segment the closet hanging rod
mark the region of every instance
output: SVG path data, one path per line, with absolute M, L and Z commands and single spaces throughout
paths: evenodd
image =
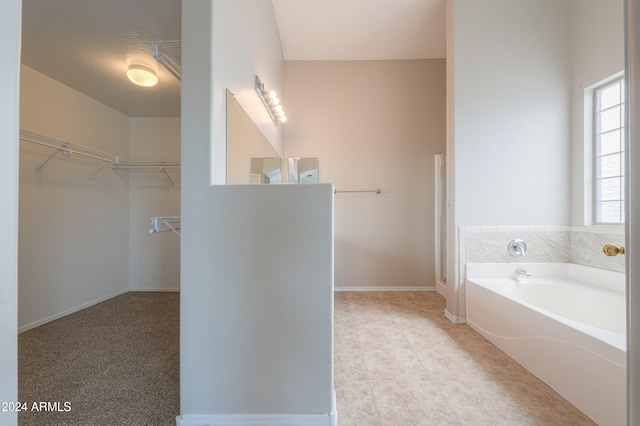
M 160 161 L 158 162 L 123 162 L 116 164 L 112 164 L 112 169 L 116 170 L 120 169 L 129 170 L 152 170 L 157 169 L 164 173 L 171 186 L 175 186 L 174 182 L 170 175 L 167 173 L 167 169 L 175 169 L 180 167 L 180 162 L 168 162 Z
M 20 129 L 20 139 L 26 142 L 32 143 L 48 147 L 56 150 L 64 154 L 76 154 L 88 157 L 107 162 L 115 163 L 119 163 L 119 156 L 92 148 L 80 145 L 43 135 L 28 130 Z
M 119 162 L 112 165 L 112 169 L 149 169 L 158 168 L 162 169 L 167 168 L 180 168 L 180 162 L 166 162 L 160 161 L 158 162 Z
M 374 189 L 376 190 L 334 190 L 335 195 L 336 194 L 341 193 L 370 193 L 381 194 L 383 190 L 379 189 Z

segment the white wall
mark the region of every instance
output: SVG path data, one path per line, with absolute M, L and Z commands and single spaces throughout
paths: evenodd
M 149 235 L 150 216 L 179 216 L 180 175 L 178 170 L 167 169 L 174 185 L 159 171 L 113 171 L 108 164 L 88 182 L 87 178 L 101 162 L 72 154 L 71 158 L 54 157 L 37 176 L 34 170 L 54 151 L 22 142 L 20 177 L 20 284 L 19 327 L 23 330 L 59 317 L 128 290 L 179 290 L 179 237 L 172 233 Z M 180 118 L 130 118 L 26 66 L 22 66 L 21 109 L 21 127 L 42 134 L 119 155 L 123 161 L 180 161 Z
M 409 60 L 396 61 L 285 62 L 285 85 L 288 120 L 285 128 L 286 157 L 319 157 L 319 181 L 333 183 L 337 190 L 370 190 L 380 188 L 383 194 L 336 194 L 336 287 L 398 286 L 435 286 L 435 257 L 434 154 L 445 152 L 445 60 Z
M 21 142 L 20 186 L 19 261 L 20 290 L 19 295 L 19 326 L 23 330 L 125 291 L 129 288 L 129 245 L 128 230 L 129 198 L 127 184 L 107 166 L 87 182 L 87 177 L 100 165 L 100 161 L 76 155 L 66 158 L 56 156 L 36 175 L 35 170 L 53 150 Z M 34 132 L 119 155 L 126 161 L 129 148 L 129 118 L 118 112 L 23 65 L 21 69 L 21 86 L 20 127 Z
M 624 69 L 623 0 L 571 0 L 571 17 L 572 77 L 571 82 L 572 128 L 571 193 L 571 225 L 592 225 L 591 196 L 593 186 L 591 170 L 593 158 L 591 154 L 592 141 L 590 131 L 592 124 L 590 119 L 592 112 L 592 106 L 587 97 L 590 93 L 586 89 Z
M 628 309 L 627 320 L 630 325 L 628 332 L 628 371 L 627 414 L 629 424 L 640 424 L 640 408 L 637 403 L 640 396 L 640 326 L 640 292 L 637 285 L 640 280 L 640 247 L 637 236 L 640 235 L 640 191 L 638 170 L 640 170 L 640 152 L 638 148 L 640 141 L 640 0 L 629 0 L 625 2 L 627 9 L 626 23 L 627 33 L 625 38 L 626 50 L 625 55 L 626 59 L 625 67 L 627 87 L 629 96 L 629 125 L 628 144 L 635 149 L 629 149 L 629 167 L 628 188 L 630 196 L 627 207 L 626 244 L 627 250 L 626 259 L 628 267 L 627 276 L 627 303 Z
M 331 326 L 329 295 L 318 297 L 316 306 L 309 300 L 302 299 L 297 309 L 296 299 L 307 284 L 316 290 L 316 278 L 324 282 L 326 291 L 331 292 L 331 274 L 322 273 L 305 283 L 300 280 L 299 271 L 311 268 L 316 261 L 325 268 L 327 259 L 313 257 L 320 249 L 326 256 L 327 242 L 332 236 L 324 221 L 320 227 L 318 247 L 304 235 L 297 242 L 284 238 L 283 227 L 295 212 L 289 202 L 307 203 L 317 208 L 316 202 L 305 198 L 302 192 L 309 189 L 281 185 L 255 188 L 243 186 L 211 187 L 211 168 L 226 159 L 217 157 L 219 147 L 225 143 L 223 128 L 226 124 L 223 97 L 228 86 L 240 101 L 240 93 L 250 94 L 253 90 L 253 74 L 258 73 L 267 84 L 282 68 L 280 51 L 275 57 L 259 48 L 242 52 L 248 39 L 220 34 L 219 29 L 234 22 L 242 27 L 272 15 L 271 1 L 191 0 L 182 4 L 182 37 L 183 47 L 181 176 L 182 182 L 181 214 L 182 218 L 181 256 L 181 420 L 183 424 L 211 423 L 212 418 L 225 414 L 254 414 L 275 413 L 296 415 L 330 413 L 332 366 L 331 344 L 326 340 L 326 328 L 315 341 L 308 333 L 319 327 Z M 259 45 L 276 32 L 275 21 L 267 19 L 252 31 L 251 43 Z M 283 340 L 300 339 L 301 344 L 288 351 L 282 351 L 282 329 L 293 331 Z M 217 66 L 225 66 L 231 82 L 231 74 L 248 78 L 235 79 L 237 87 L 230 87 L 217 72 Z M 297 232 L 313 228 L 314 224 L 290 220 Z M 229 55 L 221 65 L 215 42 L 219 42 Z M 276 276 L 291 268 L 291 277 L 278 282 Z M 250 59 L 233 57 L 234 53 L 253 55 Z M 309 252 L 300 249 L 299 243 L 309 244 Z M 291 278 L 301 287 L 286 289 L 291 283 Z M 313 222 L 316 213 L 303 209 Z M 300 355 L 310 360 L 310 365 L 301 361 Z M 317 213 L 324 215 L 326 210 L 318 208 Z M 256 367 L 256 375 L 246 375 Z M 223 175 L 213 181 L 224 182 Z M 310 290 L 310 295 L 319 295 L 315 290 Z
M 333 188 L 329 185 L 222 185 L 211 187 L 203 196 L 203 202 L 217 207 L 208 209 L 208 219 L 199 224 L 197 231 L 184 226 L 184 236 L 196 233 L 207 237 L 199 247 L 199 255 L 189 264 L 198 270 L 198 277 L 183 281 L 182 311 L 189 313 L 181 321 L 181 413 L 186 423 L 192 415 L 207 414 L 213 420 L 222 415 L 323 415 L 327 418 L 332 409 L 333 366 Z
M 0 347 L 0 378 L 0 401 L 18 401 L 17 384 L 17 363 L 18 247 L 18 161 L 19 153 L 17 140 L 19 136 L 19 85 L 21 0 L 8 0 L 0 3 L 0 49 L 3 53 L 3 59 L 0 63 L 0 135 L 0 144 L 3 148 L 3 154 L 0 158 L 0 182 L 2 182 L 2 203 L 0 203 L 0 232 L 2 236 L 0 243 Z M 0 411 L 0 424 L 7 425 L 17 424 L 17 412 Z
M 456 166 L 455 189 L 455 204 L 458 225 L 567 225 L 569 221 L 569 143 L 570 13 L 568 0 L 526 0 L 514 2 L 510 0 L 455 0 L 455 158 Z
M 456 222 L 455 185 L 456 170 L 455 163 L 455 76 L 456 68 L 455 51 L 456 47 L 455 28 L 455 9 L 456 5 L 455 0 L 446 0 L 446 49 L 447 53 L 446 66 L 446 141 L 445 174 L 446 186 L 445 191 L 446 251 L 446 276 L 449 283 L 445 288 L 446 302 L 445 313 L 456 316 L 461 315 L 458 281 L 458 230 Z
M 217 184 L 226 183 L 226 89 L 230 90 L 247 113 L 279 154 L 283 156 L 284 146 L 282 126 L 275 127 L 254 88 L 255 76 L 259 76 L 267 90 L 276 90 L 284 101 L 283 84 L 283 57 L 273 7 L 271 1 L 261 0 L 213 0 L 212 38 L 213 50 L 212 64 L 214 85 L 213 90 L 213 116 L 212 177 L 211 182 Z
M 181 177 L 182 184 L 181 199 L 181 241 L 180 254 L 181 258 L 180 337 L 180 415 L 202 413 L 201 408 L 213 398 L 209 390 L 191 388 L 191 382 L 198 382 L 199 369 L 194 367 L 192 358 L 198 354 L 189 351 L 189 347 L 197 344 L 201 334 L 192 328 L 210 321 L 211 314 L 192 308 L 203 302 L 199 289 L 194 283 L 202 279 L 203 263 L 209 259 L 203 248 L 209 240 L 217 237 L 204 235 L 200 231 L 200 226 L 207 221 L 214 209 L 210 200 L 205 199 L 211 178 L 210 171 L 212 151 L 210 147 L 213 137 L 213 108 L 212 47 L 213 2 L 208 0 L 194 0 L 182 3 L 182 60 L 181 105 L 182 118 L 181 137 Z M 208 357 L 207 351 L 203 351 L 198 355 Z
M 570 221 L 570 97 L 571 63 L 570 0 L 525 0 L 514 2 L 510 0 L 448 0 L 447 50 L 448 54 L 447 160 L 448 170 L 447 195 L 448 213 L 447 300 L 447 315 L 454 320 L 461 314 L 460 298 L 462 285 L 458 249 L 458 226 L 567 226 Z
M 129 195 L 129 245 L 130 255 L 129 286 L 131 290 L 179 290 L 180 260 L 180 237 L 172 232 L 149 234 L 150 218 L 156 216 L 180 216 L 180 174 L 179 169 L 166 168 L 169 178 L 159 170 L 145 171 L 118 171 L 124 178 L 128 179 Z M 130 134 L 129 157 L 131 161 L 157 161 L 180 162 L 180 117 L 172 118 L 130 118 Z

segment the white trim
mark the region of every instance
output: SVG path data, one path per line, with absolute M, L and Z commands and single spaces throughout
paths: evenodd
M 382 292 L 405 291 L 421 291 L 432 292 L 436 291 L 436 286 L 341 286 L 334 288 L 334 292 Z
M 337 426 L 337 415 L 335 412 L 330 414 L 314 415 L 293 414 L 271 415 L 253 415 L 249 414 L 227 415 L 213 415 L 196 414 L 180 416 L 176 418 L 176 426 L 215 426 L 219 425 L 224 426 L 230 425 L 237 426 L 277 426 L 281 425 L 304 426 Z
M 71 314 L 95 305 L 103 302 L 117 296 L 130 292 L 178 292 L 180 291 L 179 287 L 175 288 L 160 288 L 147 287 L 143 288 L 131 288 L 120 290 L 111 294 L 61 312 L 25 325 L 18 328 L 18 333 L 20 333 L 47 323 Z
M 593 233 L 606 234 L 625 235 L 625 231 L 624 224 L 620 224 L 616 225 L 600 225 L 578 226 L 571 226 L 571 232 L 582 232 Z
M 438 280 L 436 283 L 436 285 L 435 289 L 438 294 L 446 298 L 447 295 L 446 290 L 446 283 L 442 283 L 444 282 Z
M 640 187 L 637 183 L 640 163 L 640 153 L 635 145 L 634 148 L 627 151 L 627 161 L 626 168 L 628 183 L 626 188 L 627 202 L 625 209 L 625 243 L 627 251 L 626 260 L 627 314 L 627 322 L 630 326 L 628 331 L 627 344 L 627 421 L 628 425 L 637 424 L 640 420 L 640 408 L 637 403 L 640 391 L 640 337 L 637 327 L 640 317 L 640 293 L 636 284 L 640 275 L 640 252 L 637 237 L 640 227 Z M 640 14 L 640 0 L 628 0 L 624 2 L 625 10 L 625 48 L 626 92 L 628 99 L 626 123 L 628 126 L 625 138 L 625 145 L 628 149 L 632 140 L 634 144 L 640 139 L 640 108 L 636 108 L 640 103 L 640 53 L 638 49 L 640 42 L 640 26 L 638 22 Z
M 294 426 L 338 426 L 338 416 L 336 406 L 336 394 L 334 390 L 332 393 L 332 400 L 331 413 L 325 414 L 217 414 L 188 414 L 176 417 L 176 426 L 213 426 L 217 425 L 250 426 L 285 426 L 289 425 Z
M 591 208 L 591 221 L 586 223 L 590 225 L 602 225 L 606 226 L 617 225 L 623 225 L 625 221 L 623 220 L 625 203 L 624 198 L 624 194 L 621 194 L 619 200 L 611 200 L 609 201 L 621 203 L 621 220 L 618 222 L 598 222 L 598 202 L 604 200 L 598 200 L 597 183 L 603 178 L 599 175 L 597 164 L 598 158 L 603 157 L 597 151 L 597 138 L 601 133 L 597 125 L 598 119 L 598 114 L 602 112 L 597 110 L 597 101 L 598 93 L 610 87 L 617 85 L 622 85 L 621 90 L 625 82 L 624 71 L 621 71 L 589 87 L 585 92 L 587 92 L 591 102 L 590 108 L 591 120 L 590 125 L 592 129 L 585 129 L 585 135 L 591 136 L 588 141 L 585 137 L 586 149 L 589 149 L 591 154 L 591 163 L 590 167 L 591 183 L 590 206 L 585 206 L 585 210 Z M 621 140 L 620 149 L 607 155 L 625 154 L 625 145 L 622 138 L 625 133 L 625 120 L 622 116 L 620 126 L 617 130 L 621 130 Z M 609 176 L 612 178 L 620 177 L 623 183 L 625 180 L 625 169 L 623 165 L 618 176 Z M 620 102 L 614 106 L 621 106 L 624 111 L 626 99 L 622 91 Z M 624 190 L 624 183 L 621 189 Z
M 134 292 L 180 292 L 180 288 L 178 287 L 172 287 L 168 288 L 162 287 L 139 287 L 135 288 L 130 288 L 129 291 Z
M 443 248 L 442 245 L 442 237 L 446 238 L 446 190 L 444 192 L 441 190 L 444 185 L 446 189 L 446 154 L 436 154 L 434 157 L 435 161 L 434 168 L 435 172 L 434 181 L 435 188 L 434 189 L 435 221 L 434 225 L 435 235 L 435 272 L 436 288 L 438 283 L 442 278 L 446 279 L 446 240 Z M 445 261 L 445 271 L 441 270 L 443 257 Z M 445 174 L 444 183 L 442 178 L 443 170 Z M 444 293 L 438 293 L 446 297 Z M 445 224 L 444 228 L 440 225 Z
M 446 309 L 445 308 L 444 313 L 445 317 L 455 324 L 462 324 L 466 323 L 466 318 L 458 316 L 452 314 Z
M 131 290 L 127 288 L 127 289 L 120 290 L 111 294 L 94 300 L 75 307 L 69 309 L 56 314 L 36 321 L 22 326 L 18 328 L 18 334 L 28 330 L 63 317 L 68 315 L 79 311 L 125 293 L 129 292 Z

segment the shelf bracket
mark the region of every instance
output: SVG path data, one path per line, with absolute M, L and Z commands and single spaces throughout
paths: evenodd
M 36 175 L 38 175 L 44 166 L 59 153 L 63 152 L 62 151 L 62 149 L 56 149 L 46 160 L 37 167 L 35 171 Z
M 105 166 L 107 162 L 105 161 L 103 161 L 94 171 L 92 174 L 87 177 L 87 181 L 90 181 L 93 177 L 95 175 Z
M 171 186 L 175 186 L 174 182 L 173 181 L 167 172 L 165 167 L 162 167 L 161 170 L 165 175 L 171 184 Z
M 180 227 L 175 227 L 171 224 L 180 224 L 180 217 L 152 217 L 151 222 L 153 227 L 149 231 L 149 233 L 153 234 L 172 231 L 180 237 Z

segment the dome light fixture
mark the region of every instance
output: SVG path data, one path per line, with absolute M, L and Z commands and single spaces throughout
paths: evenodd
M 158 82 L 158 78 L 154 70 L 144 66 L 140 65 L 130 65 L 127 71 L 127 78 L 135 84 L 144 87 L 150 87 L 155 86 Z

